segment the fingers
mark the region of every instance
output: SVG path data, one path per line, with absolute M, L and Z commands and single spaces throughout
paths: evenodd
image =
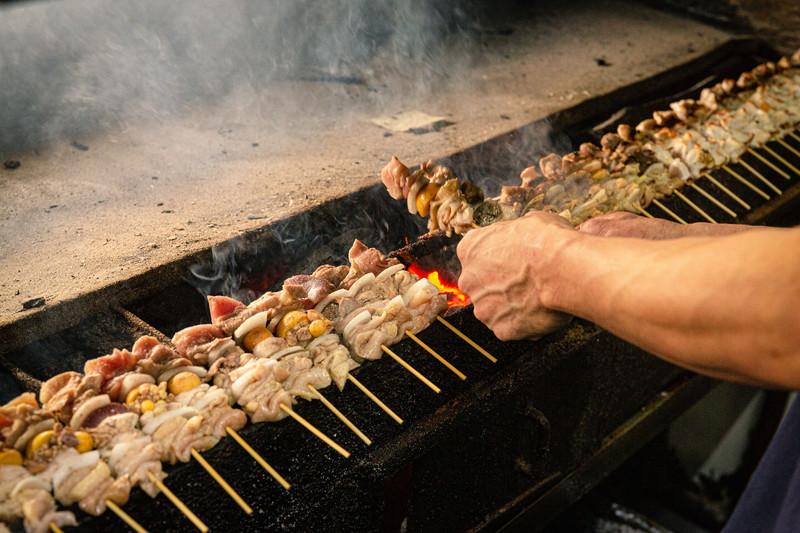
M 537 338 L 563 327 L 570 318 L 543 307 L 536 293 L 536 281 L 529 265 L 541 259 L 535 251 L 537 247 L 547 249 L 550 242 L 560 242 L 563 237 L 574 238 L 574 227 L 562 217 L 549 213 L 538 212 L 513 221 L 499 222 L 485 228 L 475 229 L 467 233 L 457 246 L 457 254 L 462 266 L 462 270 L 458 283 L 461 290 L 471 297 L 474 307 L 474 316 L 492 330 L 498 338 L 505 341 L 528 338 Z

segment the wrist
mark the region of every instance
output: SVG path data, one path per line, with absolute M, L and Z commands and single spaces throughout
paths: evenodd
M 565 306 L 568 299 L 568 284 L 569 276 L 567 267 L 575 251 L 585 239 L 585 235 L 566 227 L 553 226 L 543 229 L 541 238 L 536 240 L 532 252 L 532 256 L 527 258 L 527 264 L 533 269 L 532 279 L 536 280 L 536 292 L 541 305 L 549 309 L 558 310 L 565 310 Z

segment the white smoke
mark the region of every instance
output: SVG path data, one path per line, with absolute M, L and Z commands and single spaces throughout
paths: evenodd
M 362 0 L 332 2 L 234 0 L 199 2 L 189 0 L 120 2 L 108 0 L 73 0 L 69 2 L 32 2 L 0 6 L 0 157 L 61 139 L 145 120 L 162 120 L 234 97 L 248 99 L 266 91 L 275 100 L 274 109 L 303 109 L 304 102 L 292 101 L 292 96 L 268 90 L 273 84 L 288 80 L 329 81 L 336 91 L 349 84 L 366 85 L 376 105 L 397 95 L 432 90 L 470 61 L 472 18 L 463 8 L 441 0 L 401 0 L 387 3 Z

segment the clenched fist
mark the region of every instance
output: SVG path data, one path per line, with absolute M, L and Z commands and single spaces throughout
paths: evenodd
M 546 304 L 548 269 L 557 268 L 556 259 L 558 249 L 569 244 L 577 234 L 569 223 L 561 217 L 549 213 L 533 212 L 517 220 L 495 223 L 488 227 L 470 231 L 459 244 L 457 253 L 463 267 L 458 286 L 473 299 L 475 317 L 487 325 L 501 340 L 537 338 L 562 328 L 571 320 L 571 316 L 548 308 Z

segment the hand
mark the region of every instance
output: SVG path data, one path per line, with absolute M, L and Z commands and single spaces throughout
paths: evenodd
M 457 251 L 462 267 L 459 286 L 472 300 L 476 317 L 494 331 L 497 337 L 502 340 L 529 338 L 537 339 L 566 325 L 572 319 L 569 315 L 548 309 L 541 303 L 540 290 L 542 277 L 546 276 L 547 268 L 558 248 L 566 244 L 576 235 L 571 225 L 561 217 L 550 213 L 532 212 L 515 221 L 499 222 L 487 227 L 470 231 L 459 244 Z
M 582 223 L 576 229 L 582 232 L 605 237 L 622 237 L 641 238 L 653 240 L 669 239 L 686 236 L 692 232 L 687 226 L 661 219 L 655 219 L 647 218 L 626 212 L 617 212 L 592 218 Z

